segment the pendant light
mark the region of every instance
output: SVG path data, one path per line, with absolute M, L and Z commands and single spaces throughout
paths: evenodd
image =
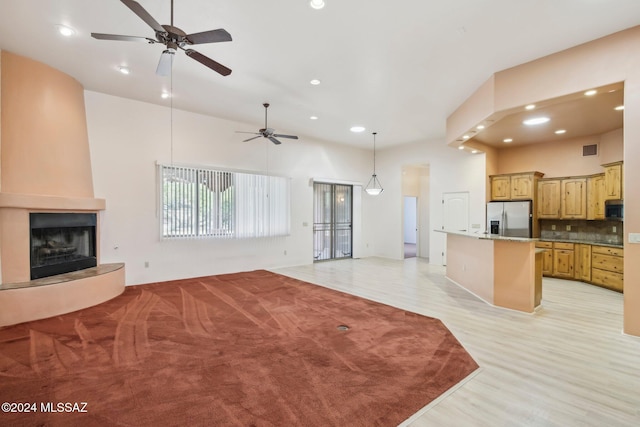
M 364 190 L 370 195 L 376 196 L 383 192 L 383 189 L 377 177 L 375 169 L 375 146 L 376 132 L 373 132 L 374 148 L 373 153 L 373 173 L 371 178 Z

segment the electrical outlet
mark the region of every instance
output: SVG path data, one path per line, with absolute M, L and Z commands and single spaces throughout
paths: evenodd
M 566 225 L 566 231 L 571 231 L 571 225 Z
M 287 255 L 287 250 L 284 250 L 284 255 Z
M 149 262 L 147 261 L 144 262 L 144 267 L 147 268 L 149 268 Z
M 554 231 L 556 230 L 556 225 L 554 224 L 551 225 L 551 230 Z
M 617 229 L 617 228 L 616 226 L 612 226 L 612 232 L 615 233 L 616 233 Z

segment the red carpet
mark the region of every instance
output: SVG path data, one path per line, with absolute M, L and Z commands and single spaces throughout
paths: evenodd
M 0 413 L 0 426 L 185 426 L 395 426 L 473 372 L 478 366 L 440 321 L 265 271 L 256 271 L 128 287 L 121 296 L 95 307 L 61 316 L 0 329 L 0 402 L 30 403 L 30 413 Z M 339 325 L 347 325 L 349 330 L 338 330 Z M 12 409 L 27 410 L 15 404 Z

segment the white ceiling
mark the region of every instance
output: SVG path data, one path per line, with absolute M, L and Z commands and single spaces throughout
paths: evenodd
M 174 24 L 189 34 L 224 27 L 234 37 L 232 42 L 192 46 L 198 51 L 234 70 L 230 76 L 223 77 L 178 51 L 175 57 L 173 79 L 154 75 L 163 45 L 96 40 L 89 36 L 93 32 L 154 37 L 152 29 L 118 0 L 0 0 L 0 48 L 44 62 L 76 78 L 86 89 L 166 105 L 171 101 L 160 99 L 161 90 L 170 90 L 173 81 L 174 107 L 249 124 L 249 131 L 263 126 L 263 102 L 270 102 L 269 125 L 279 132 L 299 135 L 303 144 L 305 137 L 369 148 L 372 143 L 371 132 L 377 131 L 376 147 L 444 138 L 445 120 L 478 86 L 487 80 L 493 73 L 639 24 L 640 0 L 455 0 L 441 1 L 407 0 L 396 1 L 326 0 L 324 10 L 313 10 L 306 0 L 175 0 Z M 170 23 L 170 0 L 137 0 L 161 25 Z M 56 32 L 56 24 L 67 24 L 76 30 L 76 36 L 66 39 Z M 129 77 L 116 72 L 120 64 L 132 68 Z M 357 124 L 367 128 L 363 134 L 350 133 L 349 128 Z M 308 84 L 314 77 L 323 81 L 318 87 Z

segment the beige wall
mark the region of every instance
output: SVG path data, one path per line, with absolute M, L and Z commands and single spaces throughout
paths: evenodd
M 605 134 L 567 140 L 561 143 L 553 142 L 535 144 L 499 149 L 497 157 L 498 173 L 512 173 L 526 171 L 538 171 L 544 173 L 544 177 L 555 177 L 589 175 L 603 172 L 602 164 L 623 160 L 623 130 L 619 129 Z M 599 152 L 597 156 L 582 156 L 583 145 L 598 144 Z
M 1 132 L 1 191 L 5 193 L 33 194 L 85 198 L 93 198 L 93 185 L 84 102 L 84 89 L 75 79 L 46 65 L 6 51 L 1 51 Z
M 492 77 L 493 92 L 490 97 L 494 104 L 494 113 L 501 112 L 524 105 L 581 91 L 590 88 L 623 81 L 625 102 L 623 135 L 624 139 L 625 235 L 625 250 L 624 333 L 640 336 L 640 263 L 635 262 L 640 256 L 640 245 L 628 243 L 628 233 L 640 233 L 640 186 L 634 185 L 640 180 L 640 55 L 636 55 L 640 40 L 640 30 L 639 26 L 524 64 L 497 73 Z M 460 107 L 446 123 L 456 124 L 447 134 L 449 145 L 457 145 L 454 136 L 459 129 L 470 129 L 478 123 L 480 117 L 487 117 L 486 108 L 478 108 L 475 113 L 468 108 Z M 470 98 L 470 106 L 483 104 L 477 100 Z

